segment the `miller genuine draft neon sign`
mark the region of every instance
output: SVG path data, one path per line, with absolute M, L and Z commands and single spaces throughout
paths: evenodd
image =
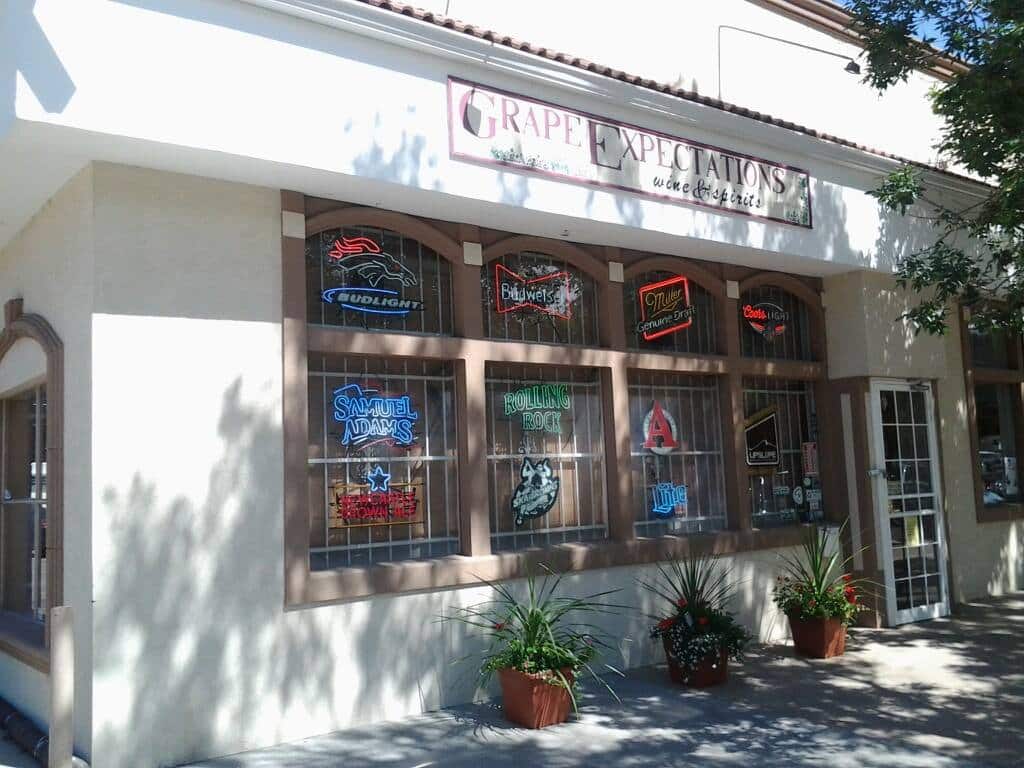
M 645 341 L 651 341 L 686 328 L 692 324 L 695 309 L 690 302 L 688 279 L 683 276 L 675 276 L 668 279 L 639 287 L 638 296 L 641 318 L 636 327 L 636 332 L 640 334 Z

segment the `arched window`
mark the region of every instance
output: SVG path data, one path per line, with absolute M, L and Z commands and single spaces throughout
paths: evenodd
M 557 257 L 535 252 L 520 252 L 505 255 L 487 264 L 481 272 L 481 282 L 487 309 L 485 313 L 485 336 L 498 339 L 593 346 L 599 345 L 597 297 L 594 280 L 586 273 Z
M 627 344 L 632 349 L 651 351 L 694 354 L 719 354 L 714 296 L 700 285 L 682 274 L 661 270 L 652 270 L 628 278 L 623 287 L 623 313 Z
M 740 301 L 741 351 L 743 356 L 762 359 L 768 358 L 811 361 L 815 358 L 811 340 L 811 318 L 807 307 L 802 301 L 788 291 L 776 286 L 761 285 L 744 292 Z
M 307 317 L 309 323 L 359 329 L 449 335 L 453 333 L 451 269 L 447 261 L 429 247 L 397 232 L 373 227 L 351 226 L 326 230 L 306 239 Z

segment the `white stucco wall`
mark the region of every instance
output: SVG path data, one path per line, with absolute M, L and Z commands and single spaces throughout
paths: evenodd
M 481 601 L 486 590 L 471 588 L 385 597 L 287 612 L 283 610 L 283 554 L 279 196 L 274 191 L 118 166 L 98 165 L 96 169 L 96 313 L 93 319 L 94 419 L 93 477 L 96 642 L 92 764 L 138 768 L 231 752 L 330 731 L 354 723 L 397 718 L 473 697 L 472 666 L 451 666 L 472 645 L 464 630 L 435 623 L 450 607 Z M 732 559 L 743 586 L 737 609 L 762 638 L 779 638 L 784 629 L 768 597 L 778 553 L 767 551 Z M 634 579 L 642 569 L 622 568 L 573 575 L 567 588 L 588 592 L 621 587 L 620 603 L 645 605 Z M 646 634 L 647 620 L 637 611 L 609 624 L 623 639 L 621 663 L 631 666 L 651 661 L 654 646 Z
M 7 395 L 37 384 L 45 380 L 46 372 L 46 358 L 43 349 L 33 339 L 18 339 L 0 362 L 0 397 Z
M 88 473 L 92 424 L 90 416 L 90 313 L 93 283 L 93 175 L 89 168 L 77 175 L 40 210 L 12 242 L 0 252 L 0 301 L 13 297 L 24 298 L 24 312 L 42 315 L 54 328 L 65 345 L 64 445 L 65 453 L 64 554 L 64 599 L 74 610 L 76 645 L 76 700 L 75 747 L 87 751 L 91 739 L 90 706 L 92 634 L 91 479 Z M 41 725 L 48 720 L 47 678 L 0 653 L 0 694 L 22 708 Z

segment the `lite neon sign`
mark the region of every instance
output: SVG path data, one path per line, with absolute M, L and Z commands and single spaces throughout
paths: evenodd
M 644 340 L 649 341 L 671 334 L 688 327 L 692 324 L 695 308 L 691 305 L 687 278 L 683 276 L 675 276 L 666 280 L 641 286 L 638 291 L 641 319 L 636 328 L 637 333 L 641 334 Z
M 495 283 L 496 309 L 499 314 L 532 309 L 539 312 L 565 319 L 571 319 L 571 306 L 572 302 L 569 272 L 559 271 L 531 278 L 520 275 L 497 262 L 495 266 Z
M 561 411 L 572 407 L 567 384 L 535 384 L 504 394 L 504 416 L 521 415 L 522 429 L 529 431 L 543 431 L 557 434 L 561 434 Z
M 653 513 L 659 517 L 686 516 L 688 502 L 687 495 L 687 486 L 670 483 L 659 483 L 652 489 L 654 502 L 652 509 Z
M 410 395 L 391 396 L 380 394 L 377 390 L 361 388 L 357 383 L 333 390 L 333 419 L 344 427 L 340 439 L 342 445 L 362 449 L 381 443 L 397 446 L 411 446 L 415 441 L 414 428 L 419 418 L 418 412 L 413 410 Z

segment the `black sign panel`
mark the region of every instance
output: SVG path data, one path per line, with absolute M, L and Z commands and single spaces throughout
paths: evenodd
M 756 413 L 745 421 L 746 453 L 746 462 L 748 466 L 777 466 L 780 461 L 779 441 L 777 419 L 775 408 L 769 408 Z

